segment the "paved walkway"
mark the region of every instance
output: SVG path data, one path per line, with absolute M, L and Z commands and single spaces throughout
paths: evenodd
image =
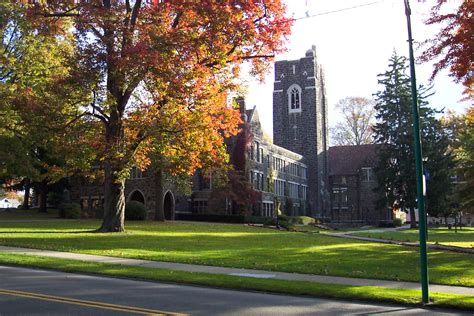
M 357 233 L 364 233 L 368 232 L 372 233 L 393 231 L 402 230 L 410 228 L 410 226 L 401 226 L 403 227 L 391 228 L 383 228 L 363 230 L 328 233 L 326 235 L 337 237 L 375 242 L 389 244 L 393 244 L 412 247 L 419 247 L 419 242 L 409 242 L 394 240 L 375 238 L 359 236 L 351 235 Z M 435 244 L 427 243 L 427 248 L 432 249 L 450 251 L 462 253 L 474 254 L 474 249 L 461 247 Z
M 151 268 L 159 268 L 179 271 L 196 272 L 201 272 L 213 274 L 221 274 L 259 278 L 306 281 L 323 283 L 353 285 L 354 286 L 374 286 L 390 288 L 399 288 L 421 290 L 419 283 L 409 282 L 401 282 L 370 279 L 351 278 L 328 276 L 291 273 L 268 271 L 248 269 L 240 269 L 188 264 L 152 261 L 103 256 L 72 253 L 23 248 L 0 246 L 0 252 L 15 253 L 78 260 L 95 262 L 108 263 L 130 266 L 137 266 Z M 430 285 L 430 292 L 461 294 L 474 296 L 474 288 L 457 286 L 434 285 Z

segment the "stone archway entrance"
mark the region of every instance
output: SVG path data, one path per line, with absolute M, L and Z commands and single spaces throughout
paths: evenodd
M 174 220 L 174 215 L 175 201 L 173 195 L 169 190 L 165 195 L 164 198 L 164 206 L 163 204 L 165 219 L 168 220 Z
M 137 201 L 143 203 L 141 204 L 145 204 L 145 199 L 143 195 L 139 190 L 134 190 L 136 191 L 132 192 L 129 198 L 129 201 Z

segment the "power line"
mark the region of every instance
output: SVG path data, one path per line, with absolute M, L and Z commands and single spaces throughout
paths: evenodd
M 295 18 L 294 18 L 290 20 L 296 21 L 305 19 L 312 18 L 319 16 L 331 14 L 354 9 L 368 6 L 381 3 L 385 1 L 377 1 L 375 2 L 367 3 L 350 7 L 338 9 L 310 15 L 307 15 L 303 17 Z

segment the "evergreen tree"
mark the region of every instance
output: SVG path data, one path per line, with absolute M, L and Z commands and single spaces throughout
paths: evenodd
M 410 211 L 411 219 L 415 218 L 416 199 L 417 195 L 414 156 L 412 104 L 410 78 L 407 74 L 407 59 L 394 53 L 389 61 L 389 69 L 384 73 L 379 75 L 379 83 L 383 88 L 375 94 L 375 106 L 377 123 L 374 128 L 374 141 L 383 145 L 379 147 L 379 160 L 376 172 L 384 198 L 380 202 L 380 207 L 387 205 L 391 207 Z M 418 96 L 423 159 L 425 173 L 427 177 L 427 192 L 429 211 L 435 214 L 448 205 L 447 198 L 451 188 L 450 176 L 449 172 L 453 164 L 453 157 L 448 151 L 448 141 L 447 134 L 440 123 L 435 117 L 436 111 L 428 106 L 427 97 L 430 90 L 420 86 Z M 412 227 L 416 227 L 416 220 L 411 220 Z

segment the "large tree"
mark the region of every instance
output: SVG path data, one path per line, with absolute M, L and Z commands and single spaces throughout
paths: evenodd
M 449 12 L 443 11 L 443 6 L 448 0 L 436 0 L 437 4 L 432 7 L 429 18 L 425 23 L 428 25 L 441 25 L 442 27 L 436 36 L 424 42 L 424 45 L 429 47 L 422 53 L 420 58 L 422 62 L 437 60 L 434 66 L 433 77 L 442 69 L 449 68 L 450 73 L 454 80 L 463 84 L 465 88 L 464 92 L 467 98 L 474 99 L 474 23 L 473 19 L 474 9 L 474 1 L 470 0 L 463 0 L 455 12 Z
M 97 152 L 105 173 L 104 217 L 100 232 L 118 232 L 124 230 L 124 182 L 132 165 L 144 168 L 150 166 L 150 153 L 165 157 L 174 173 L 188 173 L 211 164 L 227 161 L 223 138 L 238 133 L 239 112 L 226 105 L 226 93 L 235 88 L 241 64 L 250 60 L 254 74 L 262 74 L 275 54 L 283 50 L 283 40 L 289 33 L 291 22 L 285 15 L 285 7 L 280 0 L 195 1 L 191 0 L 174 1 L 108 0 L 76 1 L 52 1 L 39 1 L 27 8 L 33 24 L 52 32 L 71 30 L 76 38 L 75 56 L 69 63 L 73 73 L 69 82 L 90 90 L 90 100 L 75 107 L 81 111 L 80 116 L 95 118 L 102 126 L 101 140 Z M 75 105 L 66 98 L 64 102 Z M 69 21 L 73 27 L 62 22 Z
M 457 179 L 453 200 L 455 207 L 454 212 L 474 213 L 474 159 L 474 106 L 467 109 L 465 114 L 460 115 L 456 115 L 452 113 L 444 118 L 444 123 L 451 132 L 451 145 L 454 151 L 456 157 L 457 167 L 456 171 Z
M 69 75 L 66 63 L 72 55 L 72 40 L 66 33 L 50 33 L 29 22 L 24 8 L 9 2 L 0 3 L 0 110 L 1 114 L 0 123 L 0 178 L 16 178 L 25 191 L 25 206 L 28 207 L 28 195 L 30 186 L 34 186 L 39 193 L 40 210 L 46 211 L 46 199 L 48 184 L 57 180 L 65 174 L 58 173 L 59 165 L 64 165 L 66 160 L 78 160 L 82 156 L 77 149 L 80 141 L 76 136 L 76 146 L 67 146 L 71 140 L 64 136 L 67 129 L 71 137 L 79 121 L 70 121 L 75 115 L 74 109 L 66 107 L 62 101 L 64 96 L 73 97 L 80 88 L 58 84 Z M 82 130 L 74 135 L 83 137 L 87 134 Z
M 375 140 L 379 145 L 379 159 L 376 173 L 380 183 L 380 189 L 385 193 L 381 204 L 410 211 L 412 227 L 416 225 L 415 217 L 416 199 L 417 194 L 416 190 L 412 106 L 410 79 L 406 72 L 407 68 L 407 61 L 405 57 L 401 57 L 394 53 L 389 61 L 389 69 L 384 73 L 379 75 L 378 81 L 382 89 L 375 94 L 375 104 L 377 124 L 374 126 Z M 429 107 L 426 100 L 427 90 L 420 86 L 418 96 L 423 155 L 427 187 L 428 204 L 434 213 L 447 206 L 448 198 L 451 188 L 450 175 L 453 165 L 452 155 L 448 151 L 448 139 L 447 134 L 435 116 L 437 112 Z
M 332 141 L 335 145 L 359 145 L 372 143 L 372 138 L 373 134 L 372 127 L 375 112 L 373 100 L 362 97 L 346 97 L 346 98 L 339 100 L 335 107 L 338 110 L 342 117 L 342 121 L 338 122 L 335 126 L 330 129 Z

